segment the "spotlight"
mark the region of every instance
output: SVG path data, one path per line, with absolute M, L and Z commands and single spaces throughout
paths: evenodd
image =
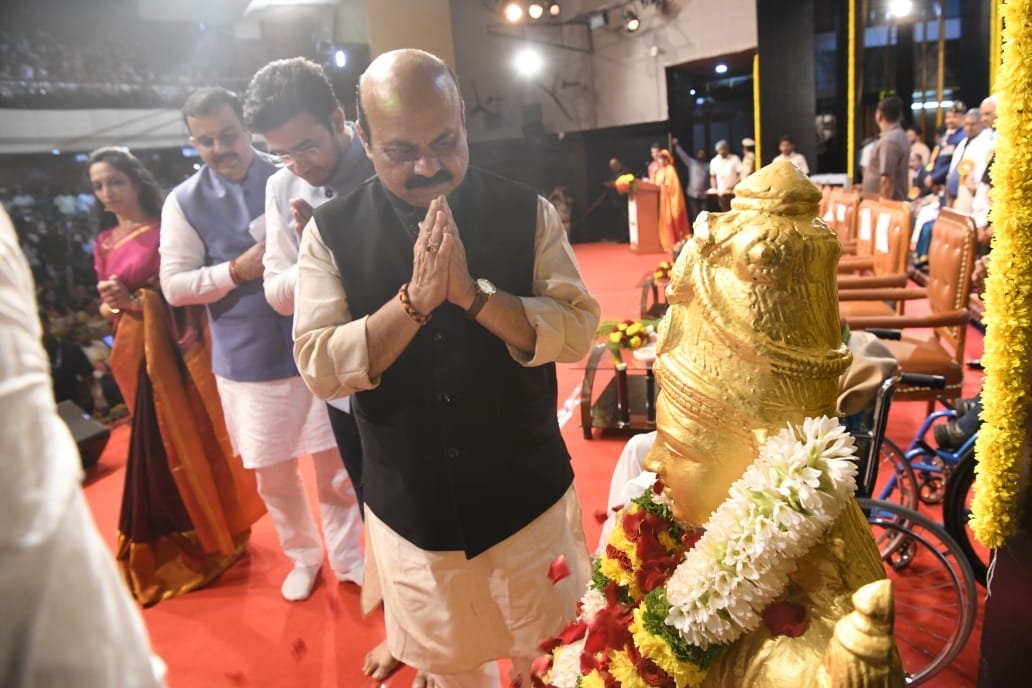
M 505 6 L 504 13 L 507 20 L 514 23 L 519 21 L 522 17 L 523 13 L 522 7 L 516 2 L 510 2 Z
M 640 29 L 640 20 L 635 12 L 629 10 L 624 12 L 624 27 L 627 32 L 632 33 Z
M 909 15 L 913 8 L 913 4 L 911 0 L 890 0 L 889 6 L 889 10 L 892 15 L 900 18 Z
M 532 2 L 528 7 L 527 13 L 530 18 L 535 20 L 539 19 L 543 16 L 544 12 L 544 8 L 542 4 L 537 2 Z
M 551 17 L 558 17 L 562 11 L 558 2 L 550 2 L 548 7 L 548 11 Z
M 525 48 L 516 54 L 513 65 L 518 74 L 528 78 L 537 75 L 543 68 L 544 62 L 539 52 L 529 48 Z
M 715 72 L 718 74 L 725 74 L 728 70 L 728 66 L 723 63 L 718 63 L 715 67 Z

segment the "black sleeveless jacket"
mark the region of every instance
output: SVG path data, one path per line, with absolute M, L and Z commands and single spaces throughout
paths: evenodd
M 383 374 L 379 388 L 354 394 L 353 404 L 364 452 L 363 474 L 366 503 L 387 525 L 418 547 L 429 550 L 462 550 L 471 558 L 518 531 L 556 502 L 568 488 L 574 476 L 557 421 L 557 387 L 554 364 L 526 368 L 513 361 L 502 341 L 466 316 L 461 309 L 447 302 L 436 309 L 398 360 Z M 353 193 L 322 205 L 314 212 L 323 238 L 335 257 L 353 318 L 371 314 L 395 297 L 400 285 L 411 278 L 414 235 L 405 227 L 378 179 L 371 179 Z M 471 167 L 450 205 L 466 251 L 472 277 L 490 279 L 500 290 L 519 296 L 532 296 L 537 200 L 531 189 Z

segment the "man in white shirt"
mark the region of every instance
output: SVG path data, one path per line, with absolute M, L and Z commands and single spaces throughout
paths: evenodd
M 264 291 L 269 304 L 281 315 L 293 315 L 297 272 L 296 266 L 300 237 L 315 208 L 335 196 L 349 193 L 375 174 L 351 122 L 347 121 L 330 83 L 321 67 L 312 61 L 300 57 L 271 62 L 254 75 L 245 96 L 244 117 L 249 130 L 264 136 L 271 152 L 285 166 L 270 177 L 266 189 L 266 250 L 264 256 Z M 348 397 L 329 402 L 329 415 L 336 439 L 361 507 L 361 448 Z
M 82 473 L 78 449 L 66 424 L 57 413 L 51 385 L 49 360 L 43 348 L 33 280 L 8 215 L 0 208 L 0 418 L 0 544 L 0 686 L 75 686 L 79 688 L 158 688 L 164 685 L 164 664 L 152 654 L 143 621 L 116 568 L 111 552 L 100 536 L 80 488 Z
M 717 155 L 711 160 L 709 168 L 710 174 L 710 193 L 717 195 L 721 211 L 730 211 L 730 203 L 734 188 L 740 180 L 742 171 L 742 161 L 737 155 L 731 154 L 728 142 L 720 139 L 715 146 Z
M 310 60 L 297 57 L 269 63 L 253 76 L 244 98 L 244 120 L 250 130 L 265 137 L 270 151 L 285 166 L 269 178 L 266 189 L 266 248 L 264 256 L 264 288 L 267 301 L 280 315 L 294 314 L 299 242 L 315 208 L 334 197 L 346 195 L 375 175 L 375 171 L 322 68 Z M 328 416 L 342 459 L 350 477 L 361 510 L 363 504 L 361 443 L 356 423 L 350 411 L 350 395 L 327 402 Z M 374 680 L 382 682 L 403 665 L 389 654 L 385 641 L 368 654 L 363 669 Z
M 965 138 L 958 145 L 951 161 L 947 181 L 947 201 L 951 208 L 970 214 L 975 190 L 993 156 L 995 143 L 994 130 L 983 126 L 983 119 L 981 111 L 973 108 L 964 116 L 964 126 Z
M 805 156 L 797 152 L 796 153 L 794 141 L 789 135 L 782 135 L 779 140 L 779 155 L 774 158 L 771 162 L 775 162 L 783 159 L 793 163 L 803 174 L 809 176 L 810 172 Z

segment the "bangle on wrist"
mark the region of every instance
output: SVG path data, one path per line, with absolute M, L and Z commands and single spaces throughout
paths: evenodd
M 232 280 L 235 285 L 239 285 L 243 280 L 239 270 L 239 267 L 235 258 L 230 261 L 229 267 L 230 275 Z
M 418 311 L 411 302 L 408 290 L 409 283 L 405 283 L 399 288 L 398 297 L 405 313 L 410 319 L 420 326 L 427 324 L 431 320 L 432 314 L 423 314 Z

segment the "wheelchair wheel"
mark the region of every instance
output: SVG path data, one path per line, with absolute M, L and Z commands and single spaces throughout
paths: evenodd
M 973 627 L 977 606 L 975 579 L 963 551 L 944 529 L 917 512 L 888 502 L 860 499 L 858 503 L 867 515 L 884 564 L 887 577 L 892 581 L 895 601 L 895 637 L 909 685 L 918 685 L 930 679 L 952 662 L 965 646 Z
M 879 447 L 879 476 L 883 479 L 888 476 L 888 482 L 875 488 L 875 493 L 880 499 L 891 502 L 910 509 L 917 509 L 919 505 L 919 486 L 913 470 L 903 451 L 892 441 L 886 436 Z
M 944 527 L 955 540 L 968 559 L 976 579 L 981 585 L 985 586 L 988 567 L 990 561 L 991 551 L 976 541 L 968 524 L 971 512 L 970 507 L 973 494 L 974 471 L 976 462 L 973 448 L 959 461 L 948 479 L 943 506 Z

